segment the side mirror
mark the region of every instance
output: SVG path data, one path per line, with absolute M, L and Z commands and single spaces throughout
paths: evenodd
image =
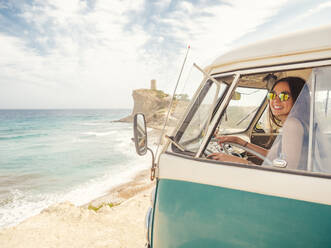
M 143 156 L 141 155 L 145 155 L 147 151 L 147 134 L 145 116 L 141 113 L 139 113 L 134 116 L 134 140 L 137 154 Z

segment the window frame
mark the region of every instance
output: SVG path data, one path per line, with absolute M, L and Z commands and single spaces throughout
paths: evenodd
M 314 172 L 315 166 L 315 155 L 316 150 L 315 148 L 317 142 L 318 144 L 316 133 L 317 132 L 316 127 L 318 127 L 320 123 L 317 121 L 319 120 L 317 116 L 316 115 L 317 110 L 316 101 L 316 95 L 318 92 L 319 88 L 319 84 L 323 83 L 317 79 L 319 74 L 315 72 L 317 71 L 316 70 L 312 70 L 313 73 L 312 78 L 312 90 L 310 114 L 311 114 L 310 123 L 310 128 L 309 132 L 313 135 L 310 135 L 309 143 L 308 158 L 307 170 L 308 170 L 314 173 L 316 173 L 316 171 Z M 329 64 L 324 66 L 320 66 L 320 68 L 327 67 L 331 70 L 331 64 Z M 323 174 L 325 174 L 322 172 L 318 172 Z M 330 90 L 328 90 L 329 94 Z M 327 97 L 330 98 L 330 96 Z M 319 67 L 314 67 L 317 68 Z
M 212 137 L 212 133 L 216 126 L 217 121 L 222 115 L 229 102 L 241 75 L 246 75 L 282 71 L 306 69 L 327 66 L 331 66 L 331 58 L 317 61 L 310 61 L 297 63 L 274 65 L 276 66 L 267 66 L 227 72 L 211 74 L 210 75 L 215 78 L 225 77 L 235 75 L 235 77 L 230 86 L 226 91 L 221 105 L 215 114 L 204 138 L 197 153 L 192 158 L 192 154 L 189 155 L 182 152 L 176 152 L 170 149 L 165 149 L 164 152 L 168 154 L 174 155 L 185 158 L 215 164 L 220 164 L 220 161 L 207 160 L 201 157 L 202 154 L 207 146 L 209 141 Z M 309 171 L 304 171 L 285 169 L 273 167 L 249 166 L 249 168 L 261 170 L 267 170 L 298 175 L 326 178 L 331 179 L 331 174 L 327 174 Z M 197 90 L 196 96 L 192 102 L 190 107 L 185 115 L 184 120 L 191 111 L 191 108 L 200 92 L 203 85 L 207 80 L 205 77 L 198 91 Z M 308 161 L 311 161 L 312 151 L 312 130 L 309 130 L 309 150 Z M 246 167 L 248 166 L 239 163 L 221 162 L 221 164 L 239 167 Z M 183 123 L 181 122 L 173 134 L 176 134 Z M 262 115 L 263 111 L 257 111 L 256 115 L 261 115 Z M 252 125 L 250 125 L 246 132 L 251 131 Z M 313 111 L 311 111 L 310 122 L 313 117 Z M 315 78 L 312 83 L 315 88 Z M 311 99 L 311 109 L 313 100 L 315 99 Z M 313 78 L 316 76 L 312 74 Z M 254 123 L 255 118 L 254 116 L 253 121 Z M 313 69 L 312 73 L 314 73 Z
M 187 113 L 185 113 L 185 116 L 179 124 L 174 136 L 174 142 L 178 143 L 181 138 L 192 120 L 194 115 L 195 115 L 204 99 L 208 93 L 211 87 L 215 84 L 214 80 L 211 80 L 207 75 L 203 80 L 196 93 L 191 103 Z M 219 105 L 219 102 L 222 102 L 227 93 L 228 93 L 229 89 L 235 79 L 236 79 L 234 75 L 233 75 L 232 74 L 227 76 L 227 77 L 232 76 L 233 76 L 233 79 L 231 83 L 231 84 L 227 84 L 227 86 L 222 95 L 220 101 L 216 101 L 214 109 Z M 189 151 L 182 151 L 172 143 L 171 146 L 171 150 L 176 153 L 183 153 L 188 155 L 193 156 L 197 153 Z M 212 109 L 210 109 L 210 115 L 212 116 L 208 116 L 209 121 L 210 120 L 214 120 L 213 119 L 215 115 L 215 111 Z M 226 77 L 224 77 L 217 77 L 217 79 L 215 78 L 213 79 L 220 80 L 222 84 L 223 83 L 224 83 L 221 79 Z M 198 101 L 198 100 L 201 96 L 201 94 L 205 94 L 202 96 L 202 100 Z M 195 137 L 191 139 L 195 139 L 198 137 Z M 200 144 L 199 148 L 199 150 L 201 146 Z M 210 84 L 209 86 L 207 85 Z

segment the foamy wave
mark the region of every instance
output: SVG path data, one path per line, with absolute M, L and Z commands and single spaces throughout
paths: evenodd
M 148 155 L 144 157 L 139 157 L 134 160 L 130 160 L 129 162 L 110 171 L 100 178 L 92 179 L 87 182 L 70 189 L 66 192 L 46 194 L 35 194 L 28 192 L 23 192 L 19 190 L 12 190 L 10 194 L 10 199 L 7 199 L 0 207 L 0 228 L 2 228 L 16 225 L 28 218 L 38 214 L 43 210 L 54 204 L 66 201 L 68 201 L 78 206 L 83 205 L 93 200 L 106 194 L 111 189 L 121 184 L 132 180 L 135 175 L 141 171 L 151 167 L 151 159 Z
M 103 176 L 103 177 L 91 180 L 85 184 L 81 185 L 69 192 L 64 196 L 63 201 L 68 201 L 78 206 L 86 204 L 92 200 L 102 196 L 106 194 L 109 190 L 121 184 L 128 182 L 133 179 L 134 176 L 139 172 L 151 166 L 145 159 L 140 162 L 139 166 L 132 164 L 132 168 L 124 168 L 120 171 L 115 174 L 110 172 Z
M 72 143 L 88 143 L 92 141 L 88 139 L 87 139 L 76 138 L 72 140 Z
M 86 132 L 82 133 L 82 135 L 95 136 L 105 136 L 114 135 L 118 133 L 115 131 L 110 131 L 108 132 Z
M 28 218 L 33 216 L 39 213 L 44 209 L 53 204 L 59 202 L 59 196 L 55 194 L 48 195 L 44 194 L 33 195 L 33 194 L 23 192 L 19 190 L 12 190 L 10 194 L 10 198 L 6 200 L 5 204 L 0 208 L 0 228 L 6 227 L 13 226 L 23 221 Z
M 79 125 L 90 126 L 99 126 L 107 124 L 103 122 L 85 122 L 83 123 L 78 123 Z
M 46 136 L 49 134 L 24 134 L 20 135 L 12 135 L 4 136 L 0 136 L 0 140 L 14 140 L 18 139 L 33 138 Z

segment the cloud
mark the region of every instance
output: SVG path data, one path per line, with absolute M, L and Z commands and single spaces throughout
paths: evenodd
M 154 67 L 159 79 L 165 78 L 171 79 L 164 73 L 165 69 L 177 72 L 185 53 L 186 46 L 190 44 L 192 48 L 190 58 L 201 64 L 205 65 L 232 46 L 233 41 L 248 33 L 253 32 L 260 25 L 266 22 L 276 14 L 287 2 L 286 0 L 278 1 L 252 1 L 237 0 L 233 1 L 172 1 L 171 4 L 167 3 L 165 9 L 155 11 L 155 5 L 145 7 L 141 13 L 137 13 L 132 19 L 132 22 L 142 26 L 144 30 L 148 30 L 151 36 L 144 45 L 146 60 L 153 61 Z M 161 84 L 164 88 L 170 82 L 165 80 Z M 171 77 L 172 84 L 176 79 Z
M 179 5 L 178 10 L 174 12 L 167 18 L 161 21 L 171 27 L 171 34 L 175 40 L 190 42 L 193 47 L 203 50 L 211 55 L 215 54 L 215 49 L 220 50 L 231 43 L 232 41 L 253 30 L 259 25 L 265 22 L 277 12 L 277 10 L 287 1 L 279 1 L 275 2 L 265 1 L 228 1 L 216 6 L 207 6 L 203 8 L 199 8 L 193 7 L 193 5 L 184 1 Z
M 254 30 L 272 18 L 288 1 L 283 0 L 275 1 L 256 0 L 252 1 L 238 0 L 228 1 L 204 0 L 180 1 L 171 0 L 157 1 L 139 0 L 135 1 L 107 0 L 91 1 L 71 0 L 37 0 L 32 2 L 26 1 L 0 6 L 0 18 L 6 19 L 7 27 L 0 24 L 0 77 L 1 81 L 0 108 L 39 108 L 112 107 L 132 107 L 131 89 L 147 87 L 152 77 L 157 79 L 159 88 L 171 92 L 184 57 L 187 45 L 191 43 L 192 49 L 189 62 L 194 60 L 201 64 L 205 64 L 232 46 L 233 41 Z
M 37 107 L 28 102 L 18 98 L 20 91 L 28 90 L 36 98 L 43 99 L 43 95 L 50 95 L 49 99 L 55 100 L 42 103 L 45 107 L 57 107 L 58 105 L 69 107 L 128 107 L 131 100 L 130 96 L 132 87 L 137 82 L 137 78 L 147 80 L 142 73 L 148 71 L 137 63 L 137 52 L 141 44 L 145 42 L 147 35 L 138 27 L 134 27 L 130 32 L 123 29 L 127 19 L 123 13 L 132 9 L 139 8 L 137 1 L 132 5 L 123 6 L 118 2 L 112 1 L 112 6 L 107 5 L 108 1 L 100 1 L 91 9 L 87 9 L 87 4 L 83 4 L 79 1 L 52 1 L 48 2 L 40 2 L 32 6 L 26 6 L 17 13 L 17 18 L 22 18 L 29 28 L 27 32 L 34 34 L 32 39 L 25 37 L 15 37 L 3 34 L 1 36 L 0 61 L 2 69 L 0 73 L 2 84 L 2 93 L 11 88 L 12 100 L 0 102 L 0 107 Z M 59 105 L 53 92 L 60 93 L 63 99 Z M 31 90 L 31 85 L 37 85 L 38 89 Z M 124 98 L 111 97 L 126 94 Z M 13 91 L 13 85 L 16 85 L 17 91 Z
M 317 3 L 320 1 L 317 1 L 314 5 L 303 11 L 299 14 L 295 16 L 295 18 L 289 22 L 293 26 L 297 26 L 303 23 L 306 23 L 305 28 L 307 28 L 311 25 L 313 24 L 314 25 L 317 19 L 322 17 L 324 12 L 328 10 L 330 10 L 331 6 L 331 1 L 322 1 L 321 3 Z M 330 11 L 329 11 L 327 12 L 326 12 L 327 18 L 330 23 Z M 317 18 L 312 18 L 315 16 Z
M 303 19 L 320 12 L 328 8 L 331 8 L 331 1 L 327 1 L 329 2 L 324 2 L 318 5 L 317 6 L 310 9 L 305 13 L 301 15 L 301 16 L 297 18 L 299 19 Z

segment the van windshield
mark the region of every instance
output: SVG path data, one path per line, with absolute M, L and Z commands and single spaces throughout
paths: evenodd
M 210 121 L 212 120 L 213 114 L 229 86 L 235 77 L 231 76 L 226 78 L 220 78 L 216 80 L 220 83 L 216 83 L 209 79 L 204 84 L 195 100 L 190 112 L 188 113 L 175 137 L 175 141 L 187 152 L 196 153 L 200 146 L 206 130 Z M 176 150 L 176 149 L 173 145 L 173 149 Z

